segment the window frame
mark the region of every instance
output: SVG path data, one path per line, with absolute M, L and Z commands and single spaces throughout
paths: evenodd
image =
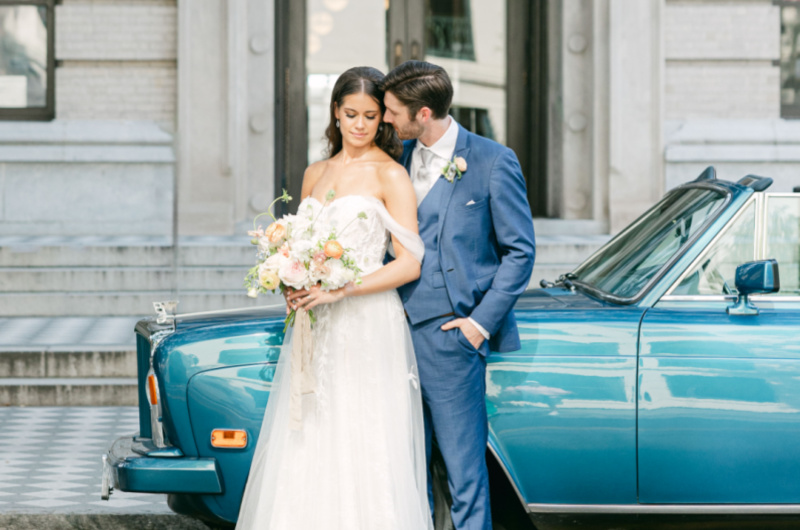
M 737 295 L 706 294 L 680 295 L 672 294 L 696 266 L 704 260 L 721 238 L 725 236 L 738 220 L 744 214 L 751 203 L 755 202 L 755 230 L 754 261 L 766 259 L 768 204 L 769 199 L 773 197 L 796 197 L 797 193 L 766 193 L 756 192 L 745 202 L 727 224 L 709 243 L 706 247 L 689 265 L 686 269 L 667 290 L 658 302 L 705 302 L 718 301 L 733 302 L 737 300 Z M 754 295 L 750 297 L 753 302 L 763 301 L 768 302 L 788 302 L 795 303 L 800 301 L 800 296 L 790 295 L 781 295 L 776 293 Z
M 47 63 L 46 68 L 47 84 L 45 92 L 45 107 L 10 108 L 0 107 L 0 121 L 52 121 L 55 117 L 55 6 L 61 0 L 0 0 L 0 7 L 11 6 L 41 6 L 46 8 L 47 15 L 46 19 L 47 39 Z

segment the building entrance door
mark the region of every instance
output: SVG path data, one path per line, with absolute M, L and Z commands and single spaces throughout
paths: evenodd
M 536 23 L 533 11 L 540 10 L 525 0 L 340 0 L 308 0 L 291 5 L 288 0 L 281 0 L 289 29 L 283 40 L 285 66 L 279 69 L 278 92 L 283 92 L 289 106 L 279 120 L 278 137 L 284 148 L 277 149 L 276 194 L 286 187 L 294 197 L 299 195 L 303 170 L 308 164 L 327 157 L 324 133 L 329 121 L 329 102 L 334 83 L 341 73 L 353 66 L 371 66 L 385 72 L 407 60 L 424 60 L 443 66 L 452 79 L 455 93 L 451 113 L 465 128 L 510 147 L 517 153 L 528 181 L 529 197 L 534 215 L 546 215 L 537 205 L 546 203 L 542 183 L 545 177 L 546 144 L 539 145 L 546 129 L 546 119 L 534 119 L 532 112 L 540 107 L 531 99 L 533 92 L 530 88 L 539 78 L 532 71 L 531 53 L 544 58 L 545 51 L 536 47 L 538 40 L 531 37 L 531 28 L 545 29 L 545 25 Z

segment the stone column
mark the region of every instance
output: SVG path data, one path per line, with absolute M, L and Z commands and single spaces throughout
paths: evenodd
M 274 170 L 272 165 L 274 78 L 272 55 L 273 1 L 180 0 L 179 4 L 178 119 L 178 231 L 180 235 L 236 235 L 247 225 L 253 214 L 266 206 L 272 195 Z
M 609 127 L 609 146 L 608 203 L 610 227 L 612 234 L 627 225 L 658 199 L 664 191 L 662 133 L 663 109 L 662 83 L 664 62 L 663 58 L 662 29 L 663 0 L 645 0 L 633 2 L 625 0 L 609 0 Z

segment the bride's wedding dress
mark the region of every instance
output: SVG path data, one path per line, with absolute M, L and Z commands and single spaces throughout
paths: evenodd
M 411 339 L 398 294 L 393 289 L 382 293 L 344 299 L 338 303 L 314 307 L 316 322 L 312 329 L 314 351 L 311 367 L 316 379 L 315 391 L 302 396 L 302 430 L 293 429 L 290 423 L 291 332 L 286 336 L 240 510 L 237 529 L 305 530 L 423 530 L 432 528 L 427 495 L 424 432 L 419 384 Z M 418 259 L 422 259 L 422 241 L 391 218 L 380 199 L 352 194 L 333 200 L 319 214 L 340 228 L 339 241 L 350 250 L 364 276 L 382 267 L 390 232 Z M 299 206 L 319 212 L 324 207 L 314 198 L 306 198 Z M 361 211 L 367 217 L 346 227 Z

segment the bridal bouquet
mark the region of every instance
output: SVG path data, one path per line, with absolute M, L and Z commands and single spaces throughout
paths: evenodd
M 322 206 L 315 214 L 312 204 L 300 209 L 296 215 L 287 214 L 277 220 L 271 210 L 277 201 L 289 202 L 293 200 L 284 189 L 283 195 L 271 203 L 267 211 L 254 218 L 254 229 L 247 234 L 252 237 L 251 243 L 257 246 L 257 264 L 249 270 L 244 280 L 249 296 L 255 298 L 258 294 L 288 289 L 309 289 L 318 283 L 323 290 L 335 290 L 351 282 L 360 283 L 360 271 L 350 253 L 350 249 L 344 248 L 338 239 L 355 220 L 367 218 L 363 211 L 341 229 L 320 218 L 321 213 L 334 198 L 334 190 L 329 191 Z M 256 225 L 257 218 L 268 214 L 274 221 L 265 229 Z M 292 310 L 286 320 L 286 327 L 293 325 L 296 311 Z M 315 321 L 313 313 L 308 311 L 311 324 Z

